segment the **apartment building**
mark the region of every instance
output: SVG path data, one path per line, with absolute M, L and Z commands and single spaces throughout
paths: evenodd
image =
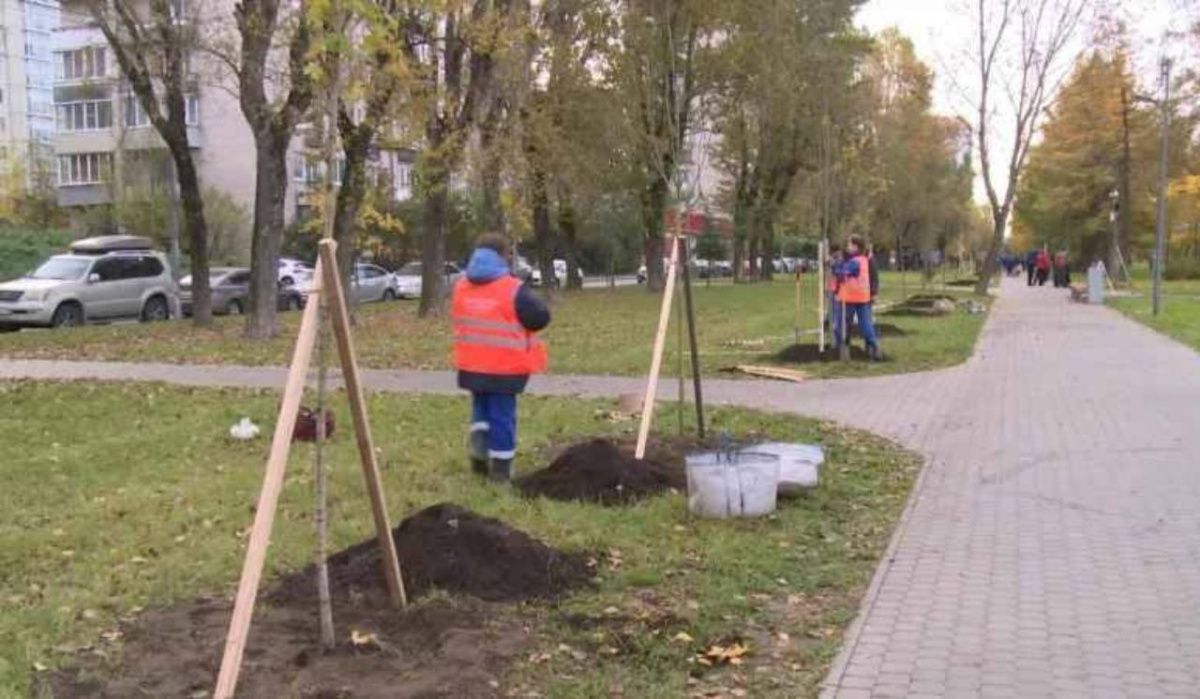
M 51 38 L 59 20 L 59 4 L 57 0 L 0 0 L 0 165 L 20 168 L 29 187 L 38 173 L 43 172 L 51 165 L 54 128 L 53 101 L 53 74 Z

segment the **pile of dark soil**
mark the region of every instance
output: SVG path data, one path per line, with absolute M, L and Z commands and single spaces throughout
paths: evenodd
M 392 533 L 409 597 L 417 597 L 433 588 L 470 595 L 488 601 L 515 601 L 556 598 L 571 589 L 587 584 L 593 576 L 585 555 L 561 552 L 496 519 L 484 517 L 452 504 L 439 504 L 421 511 L 403 521 Z M 331 556 L 328 562 L 331 587 L 337 593 L 353 594 L 366 589 L 384 590 L 382 559 L 376 539 L 372 538 Z M 311 567 L 282 579 L 273 597 L 283 599 L 315 599 L 314 573 Z
M 417 601 L 404 611 L 395 610 L 387 596 L 377 544 L 373 538 L 330 557 L 337 648 L 325 653 L 316 645 L 319 633 L 313 568 L 285 577 L 266 593 L 256 608 L 236 696 L 267 699 L 279 697 L 343 698 L 500 697 L 505 668 L 532 643 L 534 625 L 522 609 L 490 602 L 554 597 L 590 581 L 593 574 L 584 556 L 562 553 L 500 522 L 447 503 L 418 512 L 393 531 L 411 601 L 433 587 L 468 594 L 448 600 Z M 148 612 L 120 627 L 120 640 L 80 650 L 64 669 L 39 675 L 35 696 L 116 698 L 145 696 L 170 698 L 210 696 L 218 671 L 231 612 L 228 599 L 202 599 Z
M 818 344 L 793 344 L 778 352 L 773 358 L 776 362 L 796 364 L 817 363 L 826 363 L 840 361 L 840 357 L 837 351 L 833 349 L 831 345 L 827 345 L 825 352 L 820 352 Z M 864 348 L 860 345 L 851 344 L 850 349 L 851 360 L 865 360 L 869 358 Z M 886 353 L 883 361 L 887 361 Z
M 516 481 L 515 486 L 522 493 L 529 496 L 542 496 L 556 500 L 592 502 L 604 505 L 622 505 L 671 490 L 686 490 L 685 452 L 665 443 L 654 444 L 643 461 L 636 460 L 631 449 L 605 439 L 594 439 L 570 446 L 555 458 L 548 467 Z
M 430 697 L 489 697 L 501 695 L 492 683 L 502 682 L 507 666 L 529 647 L 532 637 L 527 624 L 497 607 L 470 599 L 432 602 L 395 612 L 382 595 L 334 603 L 337 648 L 325 653 L 317 645 L 319 630 L 314 597 L 280 605 L 262 603 L 256 609 L 237 689 L 237 697 L 272 699 L 280 697 L 380 699 Z M 232 609 L 229 600 L 201 599 L 143 613 L 135 623 L 122 625 L 120 645 L 107 642 L 79 652 L 66 668 L 38 675 L 34 696 L 107 699 L 150 697 L 189 699 L 212 696 Z M 374 637 L 370 642 L 354 644 L 351 633 Z

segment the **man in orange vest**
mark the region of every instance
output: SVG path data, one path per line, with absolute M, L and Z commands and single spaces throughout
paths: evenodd
M 835 345 L 841 322 L 840 317 L 840 303 L 838 303 L 838 295 L 839 281 L 836 273 L 842 262 L 842 253 L 840 245 L 833 243 L 830 247 L 827 262 L 828 266 L 825 283 L 826 307 L 829 311 L 826 317 L 826 322 L 829 326 L 835 339 Z
M 478 240 L 464 277 L 457 282 L 453 291 L 452 316 L 455 336 L 454 363 L 458 373 L 458 385 L 472 394 L 472 412 L 469 443 L 472 470 L 497 482 L 506 482 L 512 477 L 516 443 L 517 395 L 523 392 L 531 375 L 545 370 L 547 363 L 546 347 L 536 334 L 549 325 L 550 315 L 548 306 L 511 273 L 511 247 L 503 236 L 486 233 Z
M 882 357 L 878 344 L 872 318 L 871 260 L 864 254 L 864 241 L 860 235 L 850 235 L 846 248 L 848 259 L 838 267 L 837 276 L 839 281 L 838 302 L 844 305 L 846 317 L 845 323 L 848 328 L 852 318 L 856 321 L 860 332 L 866 341 L 868 355 L 874 361 L 879 361 Z M 848 342 L 848 338 L 840 338 L 841 328 L 835 329 L 835 346 L 840 347 L 842 342 Z

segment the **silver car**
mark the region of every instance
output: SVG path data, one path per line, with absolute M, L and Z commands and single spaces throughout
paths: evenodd
M 395 275 L 395 284 L 397 295 L 401 298 L 415 299 L 420 297 L 423 288 L 422 277 L 422 262 L 410 262 L 402 267 Z M 452 290 L 455 283 L 463 276 L 463 272 L 456 264 L 448 262 L 444 265 L 444 289 L 447 293 Z
M 397 297 L 393 274 L 374 264 L 359 263 L 354 266 L 354 273 L 351 285 L 352 302 L 358 304 L 379 301 L 394 301 Z
M 160 321 L 179 316 L 179 292 L 164 255 L 153 250 L 149 239 L 131 236 L 103 236 L 79 241 L 71 245 L 71 253 L 52 256 L 36 269 L 20 279 L 0 284 L 0 330 L 12 330 L 24 327 L 73 327 L 89 322 L 130 318 L 145 321 Z

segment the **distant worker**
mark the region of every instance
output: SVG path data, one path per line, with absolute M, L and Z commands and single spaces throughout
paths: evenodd
M 1036 266 L 1038 254 L 1038 250 L 1031 250 L 1026 254 L 1025 261 L 1025 269 L 1027 277 L 1027 286 L 1034 286 L 1036 277 Z
M 1049 253 L 1045 248 L 1037 252 L 1036 263 L 1035 262 L 1037 283 L 1038 286 L 1044 286 L 1049 276 L 1051 261 Z
M 1068 257 L 1066 251 L 1059 251 L 1054 255 L 1053 262 L 1053 274 L 1054 286 L 1057 288 L 1064 288 L 1070 286 L 1070 279 Z
M 872 319 L 870 275 L 870 259 L 864 254 L 865 246 L 861 235 L 850 235 L 846 245 L 847 260 L 839 266 L 837 276 L 839 280 L 838 302 L 844 304 L 846 319 L 843 321 L 848 328 L 850 319 L 854 319 L 866 343 L 867 353 L 872 361 L 882 360 Z M 835 346 L 840 348 L 843 342 L 849 343 L 848 337 L 842 337 L 842 323 L 836 323 L 835 328 Z
M 487 233 L 478 239 L 464 277 L 457 282 L 453 290 L 452 317 L 455 336 L 454 363 L 458 373 L 458 386 L 472 394 L 472 408 L 469 444 L 472 470 L 500 483 L 511 480 L 516 447 L 517 395 L 524 391 L 531 374 L 543 372 L 548 364 L 546 347 L 536 334 L 550 324 L 550 313 L 547 305 L 516 277 L 511 274 L 511 246 L 504 236 Z

